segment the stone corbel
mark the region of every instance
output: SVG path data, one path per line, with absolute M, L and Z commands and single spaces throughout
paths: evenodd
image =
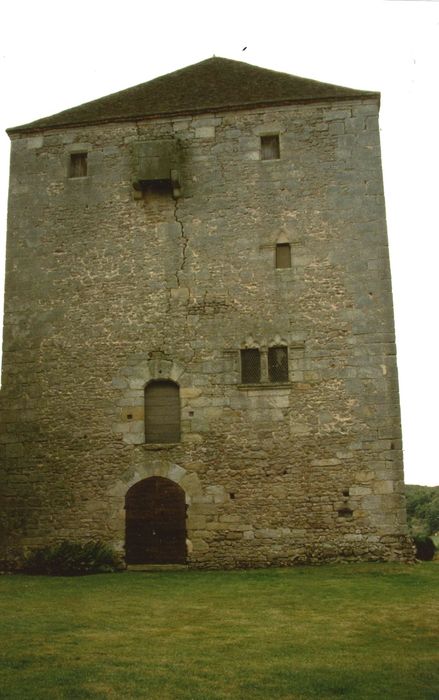
M 170 174 L 171 183 L 173 191 L 173 197 L 176 199 L 181 196 L 181 181 L 180 174 L 179 170 L 175 169 L 171 169 Z

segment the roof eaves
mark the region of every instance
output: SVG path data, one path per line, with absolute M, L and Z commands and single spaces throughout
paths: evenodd
M 238 110 L 259 109 L 268 107 L 285 106 L 296 104 L 309 104 L 358 100 L 373 99 L 378 101 L 378 108 L 380 107 L 381 93 L 366 91 L 350 95 L 304 98 L 255 102 L 221 105 L 147 114 L 139 114 L 116 116 L 105 118 L 87 119 L 75 121 L 68 121 L 49 124 L 45 118 L 29 123 L 5 129 L 8 135 L 39 132 L 48 130 L 92 126 L 103 124 L 117 123 L 170 118 Z

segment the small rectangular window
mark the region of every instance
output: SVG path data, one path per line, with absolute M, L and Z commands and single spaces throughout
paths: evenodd
M 289 243 L 282 243 L 276 245 L 276 269 L 291 268 L 291 249 Z
M 87 177 L 87 153 L 72 153 L 70 156 L 69 178 Z
M 280 157 L 279 135 L 267 135 L 265 136 L 261 136 L 261 160 L 268 160 L 279 159 Z
M 288 382 L 288 351 L 286 346 L 279 346 L 277 347 L 272 347 L 268 349 L 268 366 L 269 380 L 272 382 Z
M 259 383 L 261 379 L 261 366 L 260 353 L 258 349 L 245 349 L 241 351 L 241 375 L 242 383 Z

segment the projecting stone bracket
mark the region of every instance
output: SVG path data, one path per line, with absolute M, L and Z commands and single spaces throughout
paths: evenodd
M 178 142 L 174 139 L 162 139 L 158 140 L 143 141 L 133 144 L 132 150 L 133 170 L 134 176 L 133 180 L 134 198 L 141 199 L 147 192 L 165 194 L 170 191 L 175 199 L 180 197 L 182 188 L 180 170 L 180 151 Z

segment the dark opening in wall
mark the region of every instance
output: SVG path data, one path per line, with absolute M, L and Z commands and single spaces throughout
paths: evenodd
M 137 182 L 135 187 L 142 195 L 148 197 L 148 195 L 163 196 L 168 196 L 173 194 L 173 190 L 172 181 L 168 180 L 142 181 Z
M 283 269 L 291 267 L 291 249 L 289 243 L 281 243 L 276 245 L 276 254 L 275 263 L 277 269 Z
M 243 349 L 241 352 L 241 377 L 242 383 L 259 383 L 261 379 L 261 366 L 260 351 L 257 349 Z
M 279 346 L 277 347 L 272 347 L 268 349 L 268 366 L 269 380 L 272 382 L 288 382 L 288 351 L 286 346 Z
M 272 160 L 280 158 L 280 154 L 279 135 L 266 135 L 261 137 L 261 160 Z
M 87 153 L 70 153 L 69 178 L 87 177 Z
M 338 510 L 338 515 L 339 517 L 349 519 L 353 517 L 353 511 L 349 508 L 343 508 Z

